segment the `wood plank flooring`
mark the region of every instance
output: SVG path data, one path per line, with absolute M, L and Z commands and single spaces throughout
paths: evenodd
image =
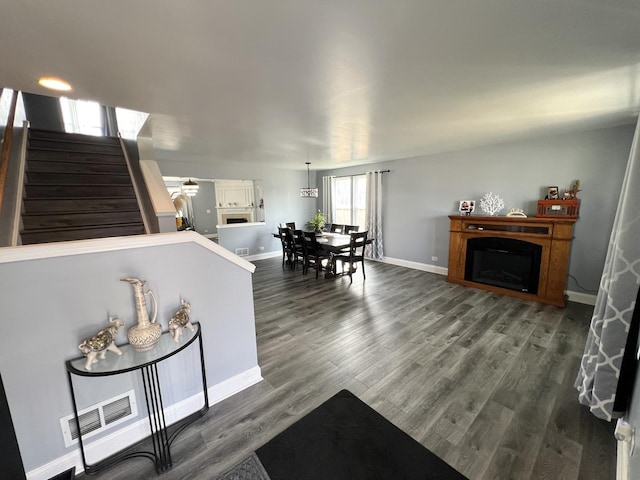
M 613 424 L 596 419 L 578 401 L 573 385 L 588 330 L 592 307 L 571 303 L 563 309 L 446 283 L 443 276 L 370 261 L 366 263 L 367 280 L 358 269 L 350 286 L 348 277 L 328 280 L 281 268 L 281 258 L 255 261 L 254 291 L 259 361 L 264 381 L 214 406 L 203 419 L 186 429 L 173 445 L 174 468 L 158 476 L 147 459 L 130 460 L 90 479 L 213 479 L 340 390 L 346 388 L 472 480 L 545 479 L 615 480 L 616 459 Z

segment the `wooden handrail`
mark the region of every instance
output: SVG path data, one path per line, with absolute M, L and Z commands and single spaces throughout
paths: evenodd
M 17 103 L 18 92 L 14 90 L 12 96 L 9 112 L 3 138 L 2 147 L 0 154 L 0 210 L 2 209 L 6 180 L 11 149 L 11 144 L 13 136 L 13 124 L 14 122 Z

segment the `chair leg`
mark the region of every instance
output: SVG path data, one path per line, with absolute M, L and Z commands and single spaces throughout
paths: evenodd
M 360 262 L 362 263 L 362 267 L 363 279 L 367 279 L 366 278 L 365 272 L 364 261 Z

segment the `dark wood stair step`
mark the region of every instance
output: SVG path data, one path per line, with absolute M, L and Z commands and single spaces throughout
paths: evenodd
M 29 139 L 39 140 L 58 141 L 97 144 L 95 143 L 110 145 L 120 145 L 119 137 L 98 136 L 76 133 L 72 133 L 49 131 L 45 130 L 29 129 Z
M 102 212 L 132 210 L 139 208 L 135 197 L 129 197 L 127 198 L 70 198 L 52 199 L 48 198 L 42 199 L 32 199 L 28 198 L 23 200 L 23 212 L 28 214 L 43 213 L 71 213 Z
M 51 162 L 53 161 L 29 160 L 27 164 L 27 169 L 29 173 L 56 173 L 60 172 L 78 174 L 130 174 L 123 158 L 120 164 L 114 163 L 96 163 L 89 161 L 73 161 L 69 162 L 61 161 Z
M 32 184 L 25 184 L 25 196 L 30 199 L 41 198 L 75 198 L 84 197 L 117 198 L 126 198 L 130 197 L 135 198 L 135 193 L 132 185 L 78 185 L 54 184 L 50 185 Z
M 45 229 L 38 231 L 21 232 L 21 238 L 23 245 L 88 239 L 145 234 L 144 225 L 136 223 L 134 224 L 122 224 L 114 226 L 98 227 L 90 227 L 74 229 Z
M 96 212 L 45 214 L 25 214 L 22 216 L 23 226 L 23 232 L 46 229 L 89 227 L 107 226 L 125 224 L 142 223 L 141 213 L 137 210 L 131 210 L 127 211 Z
M 46 140 L 29 139 L 27 149 L 30 150 L 55 151 L 91 153 L 100 153 L 116 155 L 123 152 L 120 145 L 109 145 L 69 142 L 61 141 L 53 142 Z
M 27 150 L 27 161 L 37 160 L 44 162 L 67 162 L 111 164 L 126 165 L 124 156 L 121 151 L 119 154 L 107 154 L 85 153 L 49 150 Z
M 26 176 L 27 180 L 27 184 L 54 185 L 81 185 L 85 184 L 94 185 L 132 185 L 131 178 L 128 173 L 123 174 L 83 173 L 70 173 L 66 172 L 50 173 L 43 173 L 28 171 Z

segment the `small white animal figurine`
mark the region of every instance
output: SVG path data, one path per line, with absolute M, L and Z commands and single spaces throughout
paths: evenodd
M 119 329 L 126 324 L 119 319 L 109 316 L 109 322 L 113 324 L 106 329 L 102 330 L 92 337 L 84 340 L 79 346 L 80 351 L 87 357 L 85 368 L 88 372 L 92 370 L 92 365 L 98 361 L 97 357 L 104 359 L 107 351 L 115 352 L 118 355 L 122 355 L 122 352 L 114 343 L 118 333 Z
M 190 322 L 189 318 L 190 310 L 190 304 L 183 299 L 181 299 L 181 305 L 174 315 L 171 318 L 168 326 L 175 342 L 179 342 L 181 337 L 183 328 L 188 328 L 192 333 L 195 329 L 194 327 Z

